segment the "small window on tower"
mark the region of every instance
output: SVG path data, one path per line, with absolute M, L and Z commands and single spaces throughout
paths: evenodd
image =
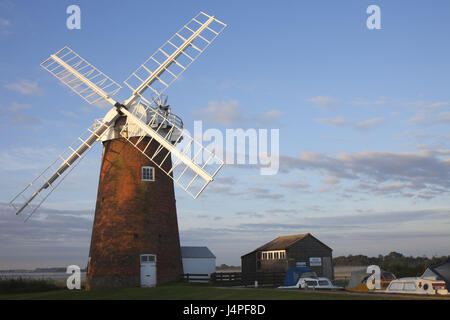
M 155 181 L 155 171 L 154 167 L 147 166 L 143 166 L 145 167 L 142 167 L 142 181 Z

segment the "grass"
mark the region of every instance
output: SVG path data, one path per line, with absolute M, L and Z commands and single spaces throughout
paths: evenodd
M 247 288 L 218 288 L 200 284 L 176 283 L 171 283 L 152 288 L 129 288 L 102 290 L 96 291 L 74 290 L 61 290 L 41 292 L 8 294 L 0 294 L 0 300 L 11 299 L 78 300 L 93 300 L 97 299 L 112 300 L 120 300 L 124 299 L 131 300 L 357 300 L 416 299 L 424 298 L 417 296 L 397 296 L 378 294 L 356 294 L 345 292 L 316 291 L 286 290 L 262 288 L 257 289 Z

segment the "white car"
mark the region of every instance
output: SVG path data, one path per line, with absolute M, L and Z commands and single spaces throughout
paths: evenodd
M 320 277 L 301 277 L 299 281 L 299 288 L 304 289 L 329 289 L 340 290 L 344 289 L 343 287 L 335 286 L 332 283 L 328 278 Z

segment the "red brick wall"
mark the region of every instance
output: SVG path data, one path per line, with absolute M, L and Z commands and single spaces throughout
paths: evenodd
M 140 254 L 157 254 L 157 283 L 161 283 L 178 280 L 182 270 L 181 254 L 174 191 L 173 181 L 124 138 L 104 142 L 104 147 L 90 251 L 90 259 L 87 284 L 87 289 L 97 289 L 115 287 L 140 286 Z M 155 182 L 150 182 L 141 181 L 141 166 L 155 166 Z M 150 150 L 155 150 L 158 145 L 155 141 L 151 143 Z M 170 168 L 171 162 L 170 155 L 164 165 Z M 156 158 L 162 160 L 166 154 L 162 153 Z

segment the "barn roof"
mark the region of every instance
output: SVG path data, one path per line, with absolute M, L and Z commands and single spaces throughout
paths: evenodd
M 182 258 L 216 258 L 214 254 L 206 247 L 205 247 L 183 246 L 185 247 L 181 247 L 181 254 Z
M 296 242 L 304 238 L 310 234 L 308 233 L 304 233 L 306 234 L 300 234 L 284 236 L 280 236 L 273 240 L 263 245 L 256 249 L 256 251 L 278 250 L 282 250 L 285 249 Z
M 316 238 L 309 233 L 305 233 L 303 234 L 299 234 L 283 236 L 278 237 L 275 239 L 259 247 L 251 252 L 244 255 L 245 256 L 252 253 L 256 251 L 282 250 L 286 249 L 295 243 L 307 237 L 311 237 L 322 244 L 323 245 L 331 250 L 333 250 L 332 249 Z

